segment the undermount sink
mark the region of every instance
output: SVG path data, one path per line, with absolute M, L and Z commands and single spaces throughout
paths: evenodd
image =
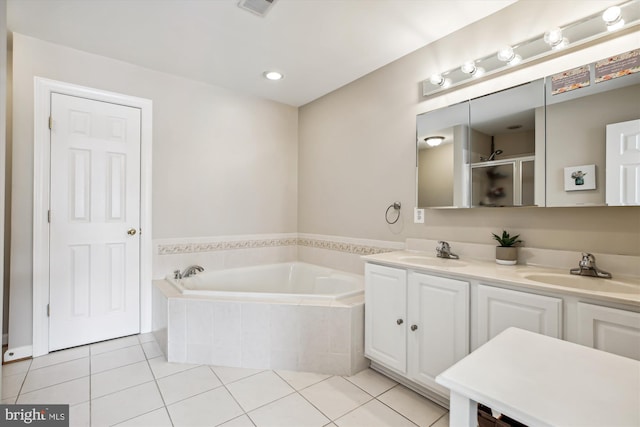
M 399 256 L 398 259 L 400 261 L 415 264 L 426 265 L 424 266 L 447 267 L 463 267 L 469 264 L 462 261 L 454 259 L 430 257 L 418 255 Z
M 529 273 L 522 276 L 526 279 L 537 282 L 559 286 L 599 292 L 623 293 L 628 294 L 640 294 L 640 286 L 637 284 L 626 283 L 615 280 L 584 276 L 566 274 L 546 273 Z

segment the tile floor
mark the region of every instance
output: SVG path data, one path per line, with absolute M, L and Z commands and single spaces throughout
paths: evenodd
M 447 410 L 389 379 L 369 369 L 349 377 L 333 376 L 299 372 L 260 370 L 212 366 L 168 363 L 151 334 L 142 334 L 56 352 L 34 359 L 3 365 L 2 403 L 70 403 L 70 426 L 211 426 L 242 427 L 265 426 L 290 427 L 354 426 L 361 427 L 448 426 Z

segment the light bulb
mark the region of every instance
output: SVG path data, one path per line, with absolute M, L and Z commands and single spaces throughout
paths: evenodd
M 622 12 L 620 7 L 616 6 L 612 6 L 605 10 L 602 15 L 602 20 L 606 23 L 608 31 L 614 31 L 623 27 L 625 23 L 622 17 Z
M 555 50 L 563 48 L 568 45 L 569 41 L 566 37 L 563 37 L 562 30 L 559 28 L 554 28 L 544 33 L 544 40 L 551 48 Z
M 263 75 L 266 79 L 274 81 L 280 80 L 285 76 L 281 73 L 276 71 L 265 71 L 263 74 Z
M 461 71 L 464 73 L 472 75 L 476 73 L 477 72 L 477 68 L 474 61 L 469 61 L 464 63 L 461 67 Z
M 435 84 L 433 85 L 441 86 L 443 85 L 445 80 L 441 74 L 435 74 L 430 77 L 430 83 Z
M 512 47 L 510 46 L 505 46 L 498 51 L 497 56 L 497 57 L 500 61 L 507 62 L 511 61 L 515 57 L 515 53 Z

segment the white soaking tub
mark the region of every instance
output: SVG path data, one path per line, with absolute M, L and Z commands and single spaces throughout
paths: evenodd
M 153 331 L 169 362 L 189 363 L 251 368 L 296 370 L 337 375 L 352 375 L 369 365 L 364 356 L 364 281 L 362 276 L 305 263 L 292 262 L 205 272 L 190 277 L 177 280 L 171 277 L 153 282 Z
M 340 300 L 363 294 L 364 288 L 362 276 L 341 272 L 327 268 L 300 262 L 284 263 L 238 268 L 200 273 L 187 278 L 179 279 L 170 276 L 166 279 L 172 284 L 184 295 L 195 295 L 217 297 L 252 298 L 287 300 Z

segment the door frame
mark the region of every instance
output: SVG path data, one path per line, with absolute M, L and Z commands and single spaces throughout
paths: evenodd
M 152 100 L 130 96 L 43 78 L 34 77 L 34 192 L 33 215 L 33 337 L 32 356 L 36 357 L 49 353 L 49 318 L 47 312 L 50 294 L 49 265 L 50 260 L 48 211 L 50 204 L 50 138 L 49 119 L 51 112 L 51 94 L 56 93 L 137 108 L 141 110 L 140 205 L 140 322 L 141 333 L 151 331 L 152 227 Z

